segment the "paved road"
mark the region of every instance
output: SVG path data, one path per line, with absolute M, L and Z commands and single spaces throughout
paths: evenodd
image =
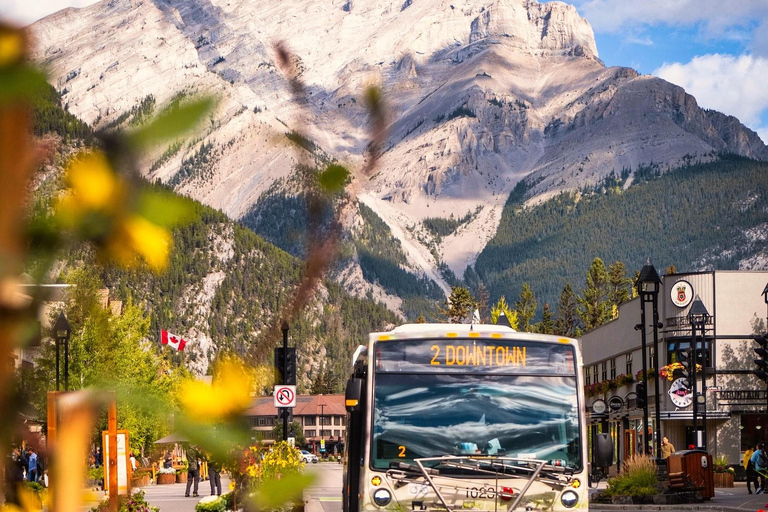
M 342 478 L 342 465 L 337 463 L 320 463 L 316 464 L 309 464 L 306 471 L 316 475 L 316 480 L 314 484 L 304 492 L 305 512 L 341 512 L 342 508 L 341 498 Z

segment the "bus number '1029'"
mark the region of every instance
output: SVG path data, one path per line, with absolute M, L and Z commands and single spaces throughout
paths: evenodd
M 466 488 L 466 498 L 483 498 L 494 499 L 496 495 L 496 490 L 491 487 L 486 488 L 484 487 L 476 488 L 478 487 Z

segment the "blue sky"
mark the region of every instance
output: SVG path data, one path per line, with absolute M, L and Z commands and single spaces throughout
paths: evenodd
M 735 116 L 759 134 L 764 142 L 768 142 L 768 0 L 569 0 L 594 28 L 599 55 L 606 65 L 631 67 L 644 74 L 653 74 L 683 87 L 698 100 L 699 105 Z M 90 4 L 95 0 L 0 0 L 0 17 L 24 25 L 67 6 L 81 7 Z

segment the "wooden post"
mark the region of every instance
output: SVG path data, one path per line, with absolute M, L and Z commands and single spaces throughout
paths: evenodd
M 108 409 L 108 440 L 109 445 L 108 472 L 109 484 L 109 512 L 118 512 L 118 488 L 117 465 L 117 422 L 116 399 L 114 392 L 110 394 Z

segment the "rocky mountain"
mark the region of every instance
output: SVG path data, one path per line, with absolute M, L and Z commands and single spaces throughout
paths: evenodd
M 613 173 L 629 173 L 622 186 L 629 187 L 634 171 L 651 164 L 663 171 L 688 163 L 712 161 L 722 152 L 768 161 L 768 147 L 735 118 L 699 108 L 695 99 L 679 87 L 628 68 L 606 67 L 599 59 L 591 27 L 569 4 L 528 0 L 335 0 L 331 1 L 263 0 L 256 5 L 246 0 L 104 0 L 87 8 L 63 10 L 30 26 L 37 45 L 34 57 L 49 68 L 51 80 L 72 112 L 97 129 L 133 122 L 142 106 L 160 105 L 181 94 L 216 93 L 221 100 L 204 133 L 145 156 L 144 173 L 237 219 L 249 213 L 267 190 L 287 182 L 300 158 L 285 134 L 297 129 L 307 136 L 314 152 L 359 170 L 369 141 L 366 112 L 361 97 L 366 84 L 378 83 L 385 92 L 390 124 L 382 158 L 371 176 L 356 173 L 349 190 L 386 223 L 408 259 L 402 266 L 446 285 L 437 268 L 442 264 L 460 276 L 496 233 L 509 192 L 522 190 L 528 205 L 537 204 L 561 192 L 598 184 Z M 279 70 L 274 44 L 280 40 L 290 48 L 306 92 L 307 114 L 292 98 L 290 86 Z M 439 238 L 427 227 L 430 221 L 465 218 L 459 229 Z M 343 273 L 350 286 L 362 274 L 350 269 Z

